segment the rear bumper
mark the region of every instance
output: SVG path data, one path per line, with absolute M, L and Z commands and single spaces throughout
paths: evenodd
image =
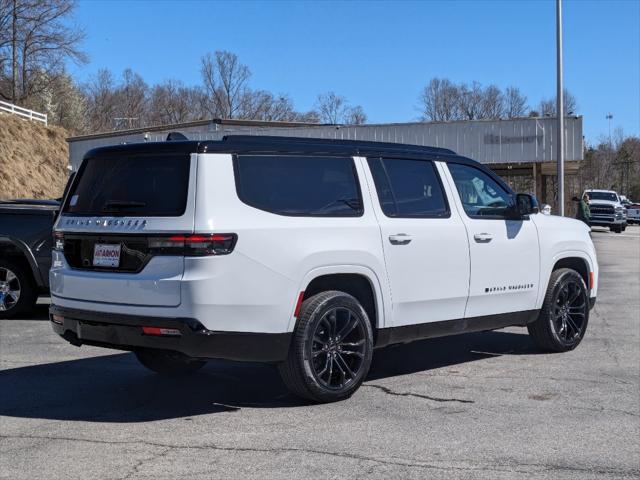
M 199 321 L 191 318 L 170 318 L 127 315 L 72 309 L 51 305 L 49 312 L 53 330 L 66 340 L 77 346 L 88 345 L 124 350 L 133 350 L 141 348 L 149 348 L 176 351 L 193 358 L 218 359 L 258 362 L 278 362 L 286 360 L 292 333 L 265 333 L 223 332 L 207 330 Z M 176 329 L 180 331 L 180 336 L 165 336 L 145 335 L 141 329 L 145 326 Z M 53 316 L 63 317 L 61 324 L 52 320 Z

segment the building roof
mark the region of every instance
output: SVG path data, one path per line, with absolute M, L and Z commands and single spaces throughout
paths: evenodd
M 203 126 L 220 125 L 257 127 L 290 128 L 331 126 L 331 124 L 304 122 L 269 121 L 225 119 L 215 118 L 213 119 L 199 120 L 195 121 L 142 127 L 133 129 L 117 130 L 92 134 L 68 137 L 66 142 L 72 142 L 100 138 L 107 138 L 117 136 L 130 135 L 143 133 L 182 129 Z

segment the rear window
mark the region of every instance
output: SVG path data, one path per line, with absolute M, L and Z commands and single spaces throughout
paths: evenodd
M 234 158 L 238 197 L 246 204 L 262 210 L 283 215 L 306 216 L 360 216 L 363 211 L 361 196 L 353 160 L 349 157 L 293 156 L 250 156 L 241 155 Z
M 78 173 L 78 178 L 69 194 L 63 211 L 70 214 L 98 216 L 182 216 L 186 209 L 188 191 L 190 160 L 189 155 L 150 155 L 146 156 L 101 157 L 91 158 L 84 162 Z

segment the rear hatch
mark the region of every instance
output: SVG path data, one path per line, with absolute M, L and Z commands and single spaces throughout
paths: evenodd
M 195 193 L 190 186 L 195 185 L 196 157 L 187 151 L 177 152 L 167 144 L 167 148 L 156 147 L 145 151 L 138 148 L 129 153 L 125 147 L 98 150 L 96 154 L 85 159 L 70 190 L 55 229 L 57 254 L 63 256 L 66 264 L 63 269 L 52 269 L 52 293 L 57 296 L 70 299 L 108 303 L 153 306 L 176 306 L 180 304 L 180 283 L 184 270 L 184 256 L 165 248 L 164 238 L 193 233 L 194 203 Z

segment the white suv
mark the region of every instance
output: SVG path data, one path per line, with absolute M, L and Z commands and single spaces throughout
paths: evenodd
M 527 326 L 534 341 L 545 350 L 564 351 L 576 347 L 582 340 L 596 295 L 598 266 L 587 226 L 573 219 L 538 214 L 534 197 L 515 193 L 498 177 L 483 165 L 444 149 L 392 144 L 291 138 L 230 136 L 220 141 L 174 141 L 106 147 L 88 152 L 70 189 L 54 231 L 55 246 L 50 277 L 52 305 L 49 313 L 54 330 L 74 345 L 86 344 L 133 351 L 144 365 L 158 373 L 175 374 L 197 370 L 210 358 L 277 363 L 288 389 L 300 396 L 322 402 L 347 398 L 360 386 L 369 369 L 374 348 L 425 338 L 513 326 Z

